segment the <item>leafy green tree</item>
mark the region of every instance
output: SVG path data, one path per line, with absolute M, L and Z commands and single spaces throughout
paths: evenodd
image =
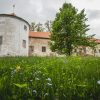
M 94 41 L 91 40 L 92 36 L 87 36 L 86 32 L 89 30 L 89 25 L 86 24 L 86 22 L 88 19 L 86 18 L 86 14 L 84 13 L 85 11 L 84 9 L 79 12 L 76 8 L 71 5 L 73 4 L 68 3 L 64 3 L 62 7 L 61 9 L 60 7 L 60 11 L 56 14 L 56 17 L 52 24 L 51 40 L 50 45 L 52 51 L 55 51 L 62 54 L 71 55 L 74 48 L 78 46 L 89 46 L 93 47 L 94 45 Z
M 47 20 L 44 25 L 45 25 L 45 28 L 47 32 L 51 32 L 52 22 L 52 21 Z

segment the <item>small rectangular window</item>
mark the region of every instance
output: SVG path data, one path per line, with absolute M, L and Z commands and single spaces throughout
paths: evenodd
M 86 48 L 83 48 L 84 53 L 86 53 Z
M 22 44 L 23 48 L 26 48 L 26 40 L 23 40 Z
M 100 54 L 100 50 L 99 48 L 99 52 Z
M 27 30 L 27 26 L 25 25 L 24 25 L 24 30 L 28 31 Z
M 94 52 L 97 53 L 97 51 L 98 50 L 94 49 Z
M 30 52 L 34 52 L 34 46 L 30 46 L 30 48 L 29 46 Z
M 2 36 L 0 36 L 0 45 L 2 45 Z
M 44 46 L 42 46 L 42 52 L 46 52 L 46 47 Z

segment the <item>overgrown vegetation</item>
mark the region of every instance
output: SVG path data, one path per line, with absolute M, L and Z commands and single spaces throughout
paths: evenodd
M 62 57 L 63 58 L 49 57 L 14 57 L 16 58 L 10 57 L 6 57 L 4 58 L 0 58 L 0 100 L 100 100 L 100 58 L 86 57 L 70 57 L 66 58 Z

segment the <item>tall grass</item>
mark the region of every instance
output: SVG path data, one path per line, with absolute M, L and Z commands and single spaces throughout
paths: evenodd
M 100 58 L 94 57 L 66 57 L 68 58 L 63 57 L 59 58 L 55 57 L 2 57 L 4 58 L 0 58 L 0 100 L 100 100 Z

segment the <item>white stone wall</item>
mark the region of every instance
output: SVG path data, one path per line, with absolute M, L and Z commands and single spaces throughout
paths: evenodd
M 25 22 L 22 20 L 15 18 L 17 17 L 4 16 L 0 16 L 0 36 L 4 37 L 3 38 L 2 45 L 0 45 L 0 56 L 8 56 L 6 55 L 15 56 L 27 56 L 28 54 L 28 41 L 29 29 L 29 25 Z M 23 48 L 22 43 L 23 40 L 26 40 L 26 48 Z M 27 27 L 27 31 L 25 30 L 24 29 L 24 25 L 28 26 Z

